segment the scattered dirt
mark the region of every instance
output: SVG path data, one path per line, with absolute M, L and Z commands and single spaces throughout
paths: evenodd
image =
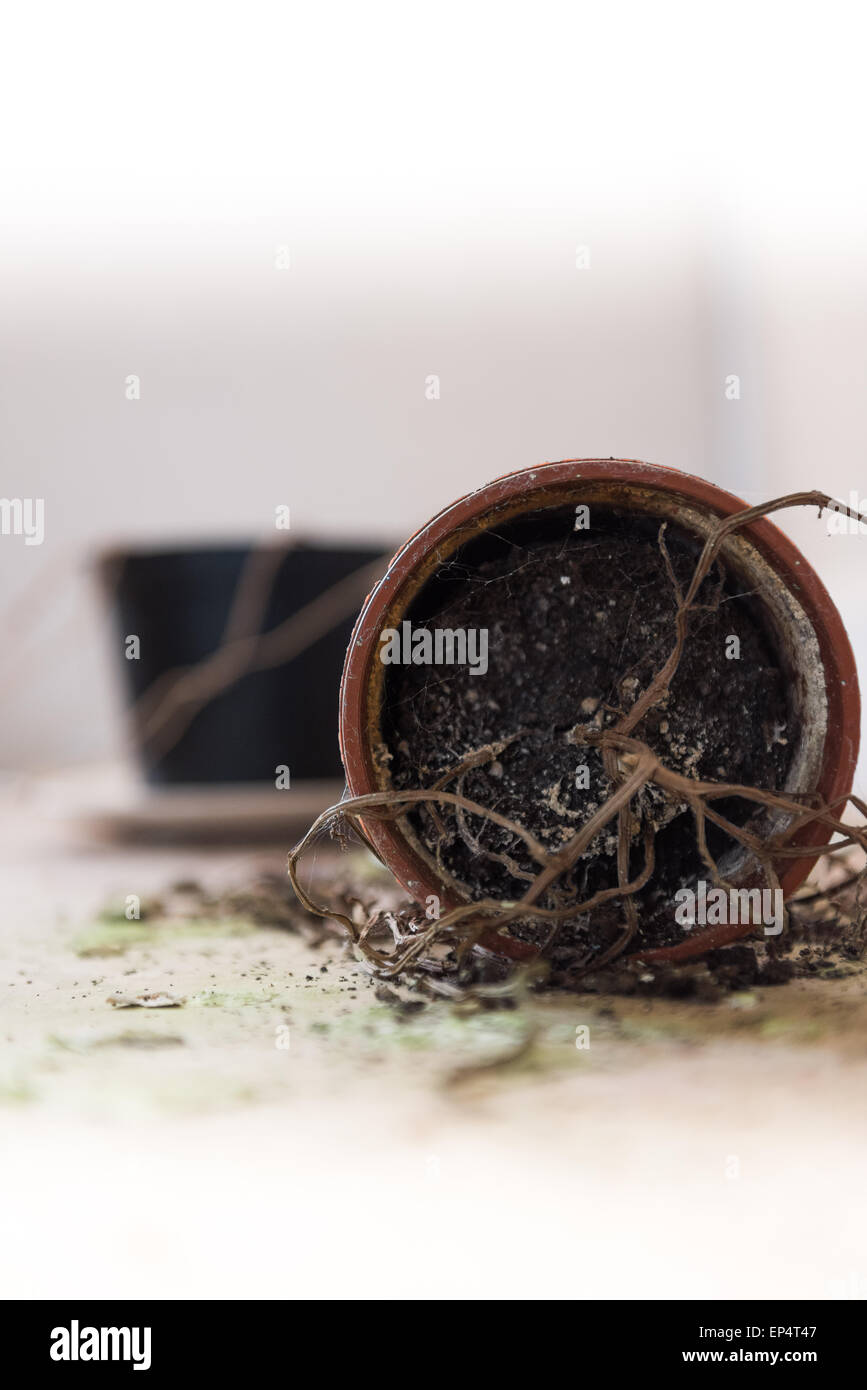
M 118 993 L 108 996 L 106 1003 L 117 1009 L 130 1008 L 158 1008 L 181 1007 L 186 1003 L 185 998 L 176 996 L 164 991 L 151 991 L 135 995 L 130 995 Z
M 424 970 L 404 972 L 398 981 L 372 982 L 375 1001 L 389 1007 L 401 1022 L 419 1016 L 432 1002 L 447 1002 L 460 1014 L 518 1009 L 531 991 L 538 998 L 578 989 L 589 995 L 668 999 L 714 1004 L 728 995 L 806 980 L 841 980 L 867 973 L 867 931 L 861 922 L 853 884 L 829 896 L 809 884 L 792 904 L 789 931 L 782 939 L 739 942 L 707 953 L 698 962 L 648 965 L 616 962 L 603 971 L 571 979 L 572 951 L 554 949 L 546 966 L 530 979 L 513 973 L 507 963 L 482 954 L 467 957 L 453 987 L 443 990 L 442 982 Z M 175 922 L 182 907 L 189 925 L 197 923 L 211 940 L 214 923 L 244 911 L 250 924 L 282 928 L 299 937 L 309 949 L 340 945 L 350 956 L 342 929 L 300 911 L 285 877 L 269 872 L 252 879 L 249 885 L 209 893 L 196 883 L 175 885 L 162 896 Z M 329 858 L 332 882 L 343 910 L 354 910 L 360 920 L 373 920 L 372 939 L 389 940 L 393 921 L 408 931 L 418 916 L 418 906 L 389 890 L 390 876 L 364 852 Z M 186 1002 L 166 992 L 154 991 L 139 995 L 114 994 L 107 1001 L 118 1007 L 161 1007 Z M 311 986 L 332 969 L 335 958 L 329 953 L 329 962 L 305 978 Z M 149 924 L 153 942 L 166 941 L 157 917 Z M 457 962 L 453 948 L 444 953 L 445 964 Z
M 556 943 L 545 966 L 529 978 L 488 954 L 465 957 L 458 972 L 455 947 L 444 949 L 442 957 L 449 982 L 424 969 L 406 971 L 399 980 L 374 983 L 374 999 L 392 1010 L 398 1021 L 407 1022 L 421 1014 L 430 1003 L 447 1001 L 460 1013 L 516 1010 L 531 994 L 542 997 L 577 991 L 588 995 L 681 1000 L 710 1006 L 730 996 L 805 980 L 828 981 L 867 975 L 867 923 L 858 901 L 854 870 L 861 860 L 850 856 L 826 856 L 790 905 L 789 929 L 780 939 L 759 937 L 710 951 L 696 962 L 646 965 L 617 961 L 604 970 L 574 978 L 574 948 Z M 287 929 L 313 950 L 339 944 L 346 960 L 352 956 L 341 926 L 309 915 L 299 907 L 286 876 L 270 872 L 257 875 L 246 884 L 214 893 L 191 881 L 175 884 L 161 896 L 168 922 L 153 917 L 145 930 L 156 944 L 171 922 L 187 924 L 181 938 L 188 940 L 197 923 L 209 934 L 220 920 L 235 922 L 240 913 L 250 925 Z M 419 908 L 404 897 L 387 872 L 365 849 L 336 854 L 332 847 L 319 871 L 327 880 L 336 903 L 360 923 L 372 922 L 370 940 L 387 943 L 396 929 L 409 933 L 418 922 Z M 145 1004 L 144 998 L 124 997 L 123 1004 Z M 329 964 L 319 966 L 319 976 L 328 974 Z M 307 975 L 308 984 L 315 985 L 318 975 Z

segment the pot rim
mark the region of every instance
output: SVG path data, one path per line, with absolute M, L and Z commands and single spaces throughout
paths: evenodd
M 340 688 L 339 737 L 349 796 L 380 790 L 369 733 L 372 664 L 379 648 L 379 635 L 396 604 L 414 597 L 413 581 L 422 565 L 435 561 L 437 549 L 460 528 L 469 527 L 494 510 L 532 493 L 534 510 L 544 505 L 544 492 L 576 481 L 622 483 L 666 494 L 718 518 L 746 509 L 747 502 L 705 480 L 669 467 L 630 459 L 599 458 L 549 462 L 511 472 L 464 496 L 440 511 L 397 551 L 383 577 L 365 600 L 349 641 Z M 860 741 L 860 700 L 854 655 L 840 615 L 818 575 L 788 537 L 767 518 L 760 518 L 737 533 L 752 544 L 801 605 L 818 639 L 828 705 L 828 720 L 817 791 L 827 805 L 848 794 L 852 788 Z M 396 822 L 361 820 L 372 847 L 408 893 L 419 903 L 432 893 L 446 903 L 459 901 L 436 877 L 402 834 Z M 678 961 L 691 957 L 755 931 L 753 923 L 709 928 L 676 945 L 633 953 L 630 959 Z M 537 949 L 511 937 L 490 932 L 484 948 L 513 959 L 532 959 Z M 787 897 L 805 879 L 814 862 L 813 858 L 779 861 L 780 880 Z M 832 830 L 813 822 L 795 836 L 793 843 L 814 846 L 829 842 Z

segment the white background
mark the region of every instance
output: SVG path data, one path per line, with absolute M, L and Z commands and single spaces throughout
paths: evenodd
M 554 457 L 625 455 L 687 468 L 755 499 L 805 486 L 867 497 L 867 264 L 862 37 L 856 7 L 779 5 L 196 5 L 29 5 L 5 21 L 0 64 L 2 239 L 0 403 L 4 495 L 45 497 L 47 534 L 42 548 L 9 536 L 0 543 L 0 622 L 5 660 L 0 768 L 46 768 L 110 755 L 122 746 L 111 660 L 88 569 L 107 545 L 266 535 L 278 503 L 290 504 L 295 529 L 309 535 L 401 539 L 447 502 L 502 472 Z M 865 536 L 829 541 L 815 520 L 782 520 L 826 578 L 865 661 Z M 440 376 L 441 400 L 425 400 L 425 377 Z M 741 376 L 741 400 L 725 400 L 728 374 Z M 125 399 L 128 374 L 141 377 L 141 400 Z M 589 269 L 576 269 L 576 247 L 589 247 Z M 282 246 L 289 246 L 291 269 L 274 266 Z

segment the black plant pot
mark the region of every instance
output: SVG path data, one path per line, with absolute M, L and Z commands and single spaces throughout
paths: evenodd
M 202 705 L 176 736 L 170 725 L 156 740 L 147 737 L 140 716 L 133 721 L 140 760 L 147 780 L 153 784 L 275 783 L 277 767 L 289 766 L 292 781 L 343 779 L 337 734 L 340 673 L 356 612 L 373 582 L 372 562 L 382 559 L 383 548 L 304 546 L 286 548 L 262 593 L 267 595 L 258 631 L 266 633 L 328 593 L 324 611 L 311 611 L 312 641 L 294 656 L 270 669 L 248 671 Z M 140 712 L 140 698 L 161 678 L 160 692 L 169 684 L 168 673 L 200 663 L 219 648 L 250 550 L 240 546 L 112 555 L 103 564 L 111 598 L 130 705 Z M 140 638 L 139 658 L 125 659 L 128 636 Z

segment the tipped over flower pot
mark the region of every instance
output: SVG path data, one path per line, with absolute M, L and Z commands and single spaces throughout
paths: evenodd
M 685 959 L 749 933 L 779 934 L 782 902 L 801 883 L 836 828 L 854 776 L 859 734 L 859 698 L 853 654 L 837 611 L 812 567 L 775 525 L 711 483 L 662 467 L 614 459 L 553 462 L 508 475 L 446 507 L 402 547 L 363 607 L 349 645 L 341 685 L 340 742 L 349 795 L 368 799 L 356 812 L 367 840 L 418 905 L 422 933 L 438 920 L 471 928 L 471 942 L 505 958 L 529 960 L 544 952 L 576 966 L 602 963 L 623 951 L 641 959 Z M 820 494 L 803 494 L 794 501 L 828 503 Z

